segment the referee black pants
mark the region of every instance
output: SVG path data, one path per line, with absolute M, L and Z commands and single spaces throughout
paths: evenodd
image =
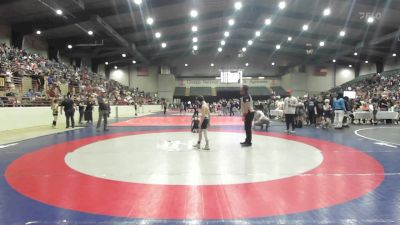
M 244 125 L 246 134 L 246 138 L 245 142 L 248 144 L 251 144 L 252 142 L 252 124 L 254 117 L 254 112 L 251 112 L 247 114 L 245 118 Z

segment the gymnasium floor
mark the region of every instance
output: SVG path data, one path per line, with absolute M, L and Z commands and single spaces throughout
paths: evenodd
M 324 130 L 307 127 L 297 130 L 296 135 L 285 135 L 283 124 L 275 121 L 268 131 L 254 131 L 254 142 L 252 148 L 241 148 L 239 143 L 244 137 L 240 117 L 213 117 L 209 134 L 211 142 L 211 151 L 194 150 L 192 147 L 198 136 L 189 132 L 190 117 L 172 114 L 165 116 L 158 114 L 115 122 L 107 133 L 97 133 L 92 127 L 34 138 L 9 145 L 2 145 L 0 149 L 0 168 L 2 176 L 0 182 L 0 225 L 51 224 L 55 225 L 124 224 L 191 224 L 237 224 L 241 225 L 268 224 L 400 224 L 400 193 L 399 188 L 400 162 L 399 141 L 400 127 L 395 126 L 387 127 L 354 126 L 342 131 Z

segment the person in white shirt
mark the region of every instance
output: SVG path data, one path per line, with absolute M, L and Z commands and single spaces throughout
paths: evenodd
M 284 111 L 286 122 L 286 128 L 288 128 L 284 131 L 287 133 L 294 133 L 295 131 L 295 125 L 294 123 L 296 111 L 296 107 L 298 103 L 298 100 L 294 97 L 292 95 L 292 91 L 288 91 L 288 97 L 285 98 L 284 103 Z M 292 129 L 290 132 L 290 124 Z
M 256 110 L 255 112 L 254 119 L 254 127 L 259 126 L 260 126 L 262 130 L 264 124 L 265 126 L 266 124 L 266 130 L 268 130 L 269 125 L 270 121 L 268 117 L 260 110 Z

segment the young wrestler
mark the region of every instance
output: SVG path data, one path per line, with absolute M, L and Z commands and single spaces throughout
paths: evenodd
M 196 98 L 200 106 L 200 114 L 201 112 L 200 121 L 200 128 L 199 137 L 198 141 L 196 145 L 194 145 L 195 148 L 200 149 L 200 146 L 202 139 L 203 132 L 205 138 L 206 144 L 203 150 L 210 150 L 209 146 L 209 142 L 207 134 L 207 130 L 209 125 L 210 115 L 210 111 L 209 106 L 205 101 L 203 96 L 200 96 Z

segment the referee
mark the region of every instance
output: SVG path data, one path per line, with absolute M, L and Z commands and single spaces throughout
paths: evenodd
M 254 117 L 253 101 L 251 96 L 249 93 L 249 88 L 246 84 L 241 87 L 240 94 L 242 95 L 241 102 L 241 108 L 244 125 L 246 133 L 246 137 L 245 141 L 240 144 L 244 147 L 248 147 L 252 145 L 252 124 Z

